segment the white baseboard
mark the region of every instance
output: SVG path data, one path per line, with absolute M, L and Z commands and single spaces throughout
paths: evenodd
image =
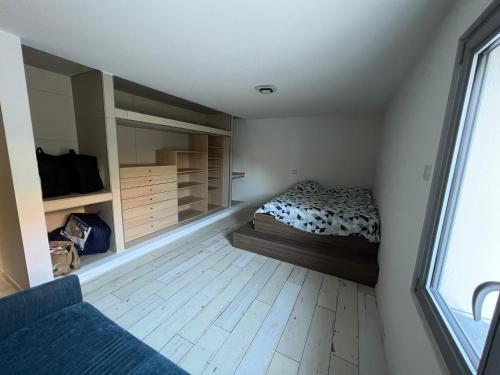
M 122 252 L 108 256 L 85 266 L 73 273 L 78 275 L 81 283 L 87 282 L 98 277 L 103 274 L 143 256 L 182 237 L 190 234 L 194 231 L 199 230 L 215 222 L 233 214 L 248 206 L 244 204 L 240 204 L 223 210 L 207 217 L 186 225 L 171 232 L 169 232 L 137 245 L 133 246 Z

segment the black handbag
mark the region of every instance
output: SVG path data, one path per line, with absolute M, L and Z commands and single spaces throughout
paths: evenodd
M 37 147 L 36 151 L 38 167 L 41 184 L 43 198 L 53 197 L 57 196 L 70 194 L 71 190 L 70 178 L 68 176 L 65 161 L 59 156 L 50 155 L 45 153 L 41 147 Z
M 77 154 L 74 150 L 70 150 L 68 154 L 62 156 L 66 163 L 66 170 L 70 180 L 71 188 L 72 192 L 84 194 L 94 192 L 103 189 L 103 184 L 100 176 L 96 157 L 88 155 Z
M 65 226 L 56 229 L 48 233 L 48 237 L 49 241 L 72 241 L 77 249 L 79 255 L 85 255 L 105 252 L 110 249 L 111 234 L 112 232 L 110 228 L 97 214 L 77 213 L 73 213 L 68 218 Z M 81 238 L 80 236 L 78 241 L 74 242 L 75 230 L 68 227 L 68 223 L 72 220 L 72 216 L 78 217 L 78 221 L 84 222 L 85 226 L 91 228 L 83 243 L 77 244 Z
M 110 249 L 111 228 L 96 214 L 78 213 L 74 213 L 69 217 L 75 216 L 88 225 L 91 229 L 83 247 L 80 250 L 82 255 L 101 253 L 105 252 Z

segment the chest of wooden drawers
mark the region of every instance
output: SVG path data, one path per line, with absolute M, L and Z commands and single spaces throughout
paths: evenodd
M 177 188 L 177 171 L 175 166 L 159 166 L 126 166 L 120 168 L 120 173 L 122 208 L 125 242 L 131 241 L 178 223 Z

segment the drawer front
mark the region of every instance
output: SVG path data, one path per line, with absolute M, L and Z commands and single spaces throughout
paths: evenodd
M 177 201 L 177 190 L 173 190 L 169 191 L 163 193 L 147 195 L 134 198 L 126 199 L 122 199 L 122 210 L 129 210 L 140 207 L 164 201 L 171 200 Z
M 140 187 L 127 189 L 122 189 L 121 192 L 122 200 L 152 195 L 152 194 L 156 194 L 174 191 L 177 193 L 177 182 L 172 182 L 170 183 L 162 184 L 147 186 Z
M 128 209 L 123 209 L 123 218 L 125 221 L 139 216 L 146 215 L 153 213 L 157 213 L 159 211 L 166 209 L 172 208 L 177 210 L 177 199 L 172 199 L 158 202 L 134 208 Z
M 176 182 L 178 177 L 175 175 L 155 175 L 153 176 L 140 177 L 122 178 L 121 181 L 121 189 L 126 189 L 146 186 Z
M 173 206 L 175 207 L 166 208 L 150 213 L 131 218 L 125 219 L 124 217 L 124 225 L 125 229 L 129 229 L 137 226 L 149 223 L 168 216 L 177 215 L 177 206 Z
M 157 175 L 167 175 L 176 176 L 176 166 L 142 166 L 140 167 L 128 167 L 120 168 L 120 178 L 146 177 Z
M 171 215 L 173 216 L 168 216 L 149 223 L 143 224 L 129 229 L 125 228 L 124 232 L 125 242 L 128 242 L 144 236 L 155 232 L 162 229 L 169 227 L 178 223 L 178 219 L 177 215 Z

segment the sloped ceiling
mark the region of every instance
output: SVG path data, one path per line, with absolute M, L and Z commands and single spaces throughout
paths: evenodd
M 174 1 L 164 0 L 48 0 L 40 1 L 18 0 L 0 0 L 0 29 L 20 36 L 24 44 L 195 102 L 245 118 L 320 115 L 358 112 L 377 112 L 383 109 L 411 66 L 450 4 L 450 0 L 255 0 L 251 1 L 193 0 Z M 278 87 L 278 92 L 272 95 L 258 95 L 253 86 L 270 83 Z

